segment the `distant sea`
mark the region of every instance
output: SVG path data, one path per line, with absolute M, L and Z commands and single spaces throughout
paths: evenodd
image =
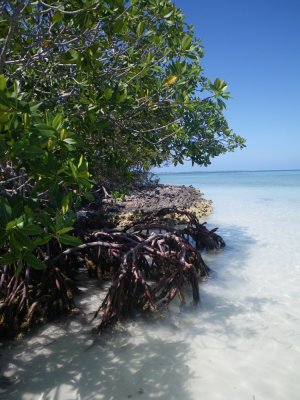
M 196 357 L 200 360 L 194 370 L 196 381 L 192 380 L 195 394 L 197 383 L 199 398 L 207 399 L 296 400 L 300 398 L 300 382 L 299 378 L 300 360 L 300 170 L 285 171 L 223 172 L 209 172 L 166 174 L 160 175 L 161 183 L 192 185 L 198 188 L 204 193 L 204 197 L 213 201 L 214 210 L 212 215 L 206 219 L 210 227 L 219 226 L 219 232 L 225 239 L 227 246 L 223 252 L 207 255 L 207 262 L 215 270 L 216 274 L 205 287 L 202 306 L 203 311 L 195 328 L 191 323 L 191 330 L 195 334 L 192 345 Z
M 182 400 L 299 400 L 300 384 L 300 171 L 264 171 L 258 172 L 186 173 L 161 175 L 161 183 L 193 185 L 201 190 L 206 198 L 213 200 L 214 211 L 206 220 L 209 228 L 219 227 L 219 233 L 226 240 L 226 248 L 204 254 L 205 259 L 212 271 L 211 278 L 200 284 L 201 305 L 195 309 L 188 302 L 181 311 L 176 303 L 171 305 L 165 319 L 133 320 L 128 322 L 124 333 L 96 337 L 91 332 L 90 321 L 100 301 L 101 291 L 96 285 L 78 300 L 87 315 L 69 319 L 63 319 L 41 328 L 23 341 L 1 349 L 1 369 L 5 379 L 0 380 L 0 392 L 6 400 L 62 400 L 66 399 L 99 400 L 137 399 Z
M 208 172 L 191 172 L 167 173 L 157 174 L 160 179 L 161 183 L 166 183 L 190 185 L 204 189 L 214 188 L 221 189 L 225 186 L 228 188 L 234 186 L 240 186 L 244 188 L 249 187 L 260 187 L 264 186 L 275 187 L 300 187 L 300 170 L 280 170 L 268 171 L 262 170 L 264 171 L 230 171 Z

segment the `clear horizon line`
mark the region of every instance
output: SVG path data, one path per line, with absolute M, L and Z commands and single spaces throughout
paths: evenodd
M 300 171 L 300 167 L 295 169 L 265 169 L 251 170 L 245 169 L 247 170 L 221 170 L 205 171 L 201 170 L 193 171 L 175 171 L 153 172 L 153 174 L 158 174 L 156 175 L 163 174 L 180 174 L 209 173 L 220 173 L 237 172 L 235 173 L 242 172 L 282 172 L 287 171 L 285 172 L 292 171 Z

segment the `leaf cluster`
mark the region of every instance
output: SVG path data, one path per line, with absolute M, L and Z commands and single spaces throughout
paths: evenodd
M 46 254 L 37 254 L 39 246 L 55 241 L 60 245 L 71 245 L 78 242 L 69 234 L 74 220 L 74 210 L 91 186 L 90 170 L 97 179 L 118 179 L 129 182 L 135 171 L 147 171 L 152 167 L 168 162 L 176 164 L 188 159 L 197 164 L 208 165 L 211 158 L 244 145 L 244 140 L 230 130 L 222 112 L 229 95 L 226 82 L 218 78 L 213 83 L 204 75 L 202 66 L 203 48 L 200 41 L 194 36 L 193 27 L 185 23 L 183 13 L 169 0 L 70 0 L 66 2 L 60 0 L 16 1 L 1 1 L 0 10 L 0 122 L 1 208 L 0 245 L 6 249 L 2 262 L 19 264 L 24 261 L 39 268 Z M 116 190 L 116 197 L 120 197 L 120 191 Z
M 67 245 L 76 245 L 80 243 L 78 239 L 70 234 L 75 218 L 74 208 L 80 203 L 81 199 L 91 187 L 87 161 L 82 156 L 78 159 L 78 153 L 81 146 L 74 133 L 65 128 L 66 123 L 62 114 L 51 114 L 40 111 L 41 104 L 22 100 L 23 95 L 18 84 L 8 85 L 4 75 L 0 75 L 0 178 L 0 235 L 1 265 L 11 264 L 15 265 L 17 275 L 22 272 L 25 263 L 36 269 L 43 269 L 47 266 L 44 262 L 51 254 L 50 242 L 57 246 Z M 48 250 L 46 254 L 37 251 L 42 247 L 47 245 Z
M 4 26 L 12 23 L 13 18 L 17 18 L 18 22 L 8 47 L 3 68 L 10 78 L 18 79 L 26 97 L 31 100 L 41 102 L 44 109 L 64 110 L 64 114 L 68 116 L 69 127 L 78 134 L 85 144 L 87 156 L 93 169 L 100 177 L 112 168 L 120 172 L 145 169 L 168 162 L 176 164 L 188 159 L 200 165 L 210 164 L 210 158 L 244 145 L 244 141 L 230 130 L 222 113 L 229 95 L 226 83 L 219 78 L 212 82 L 204 76 L 201 61 L 203 50 L 200 40 L 195 38 L 193 28 L 185 23 L 183 13 L 169 0 L 147 0 L 131 1 L 120 0 L 60 1 L 47 1 L 27 2 L 22 11 L 18 13 L 17 5 L 5 8 L 7 16 L 1 21 Z

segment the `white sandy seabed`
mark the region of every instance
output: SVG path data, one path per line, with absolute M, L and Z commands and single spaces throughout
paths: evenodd
M 219 190 L 209 187 L 205 191 L 206 197 L 214 199 L 215 212 L 208 220 L 210 226 L 219 226 L 227 245 L 223 251 L 206 254 L 206 261 L 214 271 L 211 278 L 201 285 L 201 305 L 195 311 L 191 308 L 181 311 L 174 305 L 165 321 L 148 322 L 135 320 L 127 324 L 127 333 L 98 337 L 91 333 L 91 318 L 99 303 L 99 290 L 94 288 L 77 300 L 85 311 L 85 315 L 59 321 L 41 329 L 18 344 L 2 347 L 0 359 L 1 364 L 0 397 L 7 400 L 71 400 L 75 399 L 94 400 L 136 399 L 233 400 L 300 400 L 300 246 L 300 189 L 286 190 L 263 188 L 223 188 Z

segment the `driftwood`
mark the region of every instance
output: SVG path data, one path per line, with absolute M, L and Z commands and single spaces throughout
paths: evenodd
M 199 279 L 207 279 L 210 270 L 203 260 L 200 251 L 204 249 L 218 249 L 224 246 L 224 240 L 215 233 L 216 229 L 210 230 L 200 223 L 193 213 L 182 210 L 168 208 L 147 216 L 143 220 L 129 226 L 120 232 L 107 232 L 101 231 L 81 232 L 83 244 L 63 251 L 47 261 L 47 268 L 42 271 L 33 270 L 28 266 L 17 276 L 15 266 L 7 265 L 0 267 L 0 291 L 1 295 L 0 316 L 0 335 L 8 332 L 12 335 L 24 330 L 42 320 L 46 320 L 74 308 L 73 297 L 76 287 L 71 279 L 80 265 L 87 267 L 89 274 L 101 280 L 110 279 L 111 285 L 103 301 L 95 312 L 94 319 L 101 315 L 101 320 L 98 326 L 99 331 L 111 326 L 121 318 L 133 315 L 135 311 L 146 312 L 159 312 L 177 296 L 182 304 L 185 303 L 185 287 L 190 287 L 194 304 L 200 302 Z M 170 222 L 179 217 L 183 217 L 188 221 L 183 225 L 178 227 Z M 40 257 L 45 253 L 41 248 Z

